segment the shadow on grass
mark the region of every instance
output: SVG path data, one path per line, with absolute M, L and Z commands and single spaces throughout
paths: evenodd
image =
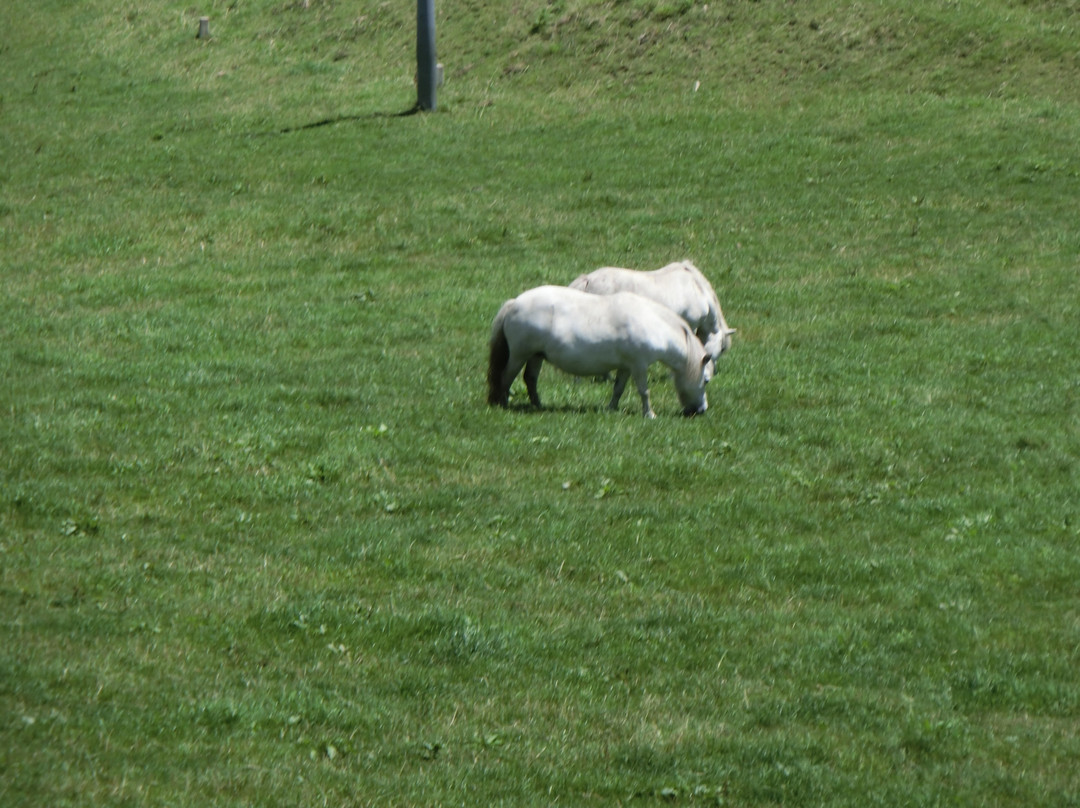
M 418 103 L 404 111 L 393 113 L 377 112 L 360 115 L 348 115 L 322 119 L 314 122 L 281 129 L 274 132 L 267 132 L 263 134 L 287 134 L 334 125 L 342 123 L 385 118 L 398 118 L 412 116 L 422 111 L 422 106 Z
M 529 415 L 562 414 L 606 414 L 617 415 L 624 414 L 622 410 L 611 411 L 606 404 L 585 405 L 581 404 L 563 404 L 549 405 L 545 404 L 538 408 L 527 402 L 511 402 L 505 410 L 514 414 Z

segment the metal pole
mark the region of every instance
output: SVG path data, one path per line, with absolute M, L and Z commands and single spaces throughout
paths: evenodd
M 436 107 L 437 65 L 436 61 L 434 0 L 418 0 L 417 11 L 417 73 L 418 105 L 421 109 L 434 111 Z

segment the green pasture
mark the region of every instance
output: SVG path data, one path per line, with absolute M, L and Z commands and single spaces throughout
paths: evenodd
M 930 3 L 750 0 L 439 0 L 437 45 L 446 76 L 437 113 L 411 114 L 415 5 L 367 0 L 15 1 L 0 8 L 0 798 L 2 806 L 420 805 L 1074 806 L 1080 803 L 1080 286 L 1080 6 L 1064 0 L 969 0 Z M 656 421 L 642 419 L 636 394 L 608 413 L 609 386 L 542 371 L 543 411 L 529 409 L 520 380 L 507 411 L 485 405 L 489 323 L 504 299 L 609 263 L 647 269 L 687 257 L 710 277 L 737 336 L 709 388 L 709 413 L 686 420 L 661 369 L 650 378 Z M 194 37 L 205 14 L 212 38 Z

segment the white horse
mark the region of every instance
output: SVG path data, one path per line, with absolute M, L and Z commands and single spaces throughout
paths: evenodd
M 612 267 L 604 267 L 580 276 L 571 283 L 569 287 L 594 294 L 607 295 L 623 291 L 634 292 L 664 305 L 682 317 L 694 331 L 714 361 L 730 348 L 732 335 L 736 330 L 728 327 L 713 288 L 700 270 L 689 261 L 674 262 L 655 271 L 641 271 Z
M 569 374 L 594 377 L 614 370 L 616 375 L 610 409 L 615 410 L 629 378 L 633 378 L 641 399 L 645 418 L 654 418 L 647 383 L 647 368 L 658 360 L 672 370 L 676 390 L 686 415 L 702 414 L 708 407 L 704 388 L 712 374 L 712 359 L 688 325 L 670 309 L 630 292 L 601 297 L 565 287 L 542 285 L 504 303 L 493 321 L 488 379 L 488 404 L 508 406 L 510 385 L 522 369 L 530 401 L 534 407 L 541 407 L 536 385 L 544 359 Z

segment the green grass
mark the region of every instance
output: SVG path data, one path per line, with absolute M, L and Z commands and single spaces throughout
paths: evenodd
M 0 801 L 5 805 L 443 804 L 1070 805 L 1079 801 L 1078 394 L 1075 200 L 1080 196 L 1075 3 L 1036 3 L 643 2 L 449 3 L 439 6 L 439 52 L 448 76 L 436 114 L 393 117 L 414 104 L 411 5 L 331 2 L 75 3 L 52 0 L 0 10 L 0 372 Z M 544 412 L 484 405 L 488 329 L 500 302 L 537 283 L 561 283 L 604 263 L 650 268 L 690 257 L 711 277 L 736 335 L 701 418 L 682 419 L 671 383 L 657 371 L 651 385 L 658 420 L 645 423 L 632 396 L 607 414 L 608 388 L 543 371 Z M 199 15 L 211 16 L 211 40 L 195 40 Z

